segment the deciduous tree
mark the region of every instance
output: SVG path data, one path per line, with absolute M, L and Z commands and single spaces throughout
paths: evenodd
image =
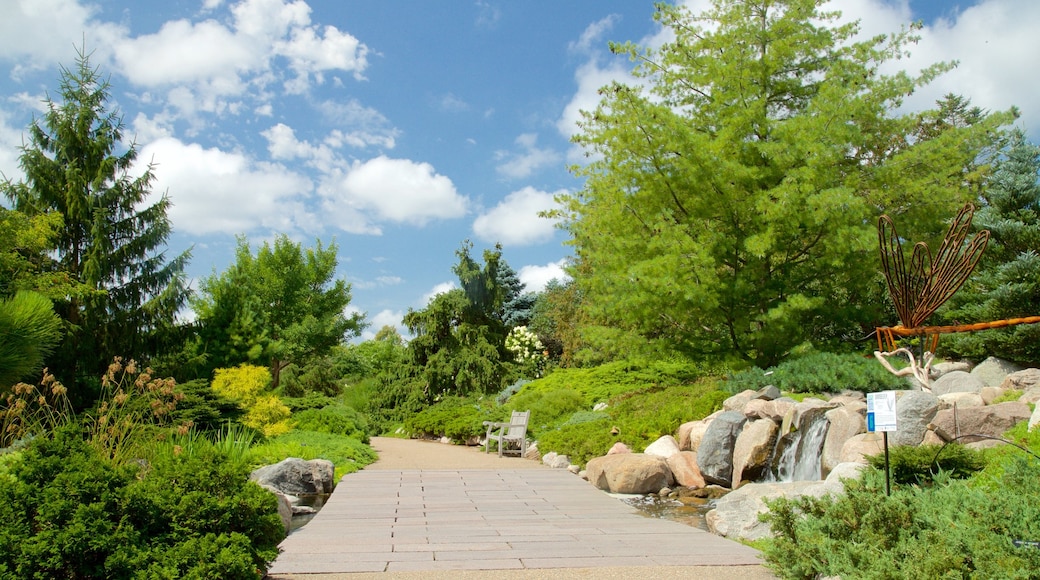
M 877 292 L 876 216 L 883 211 L 893 214 L 909 235 L 939 233 L 958 207 L 978 193 L 977 157 L 1009 115 L 984 115 L 970 123 L 941 122 L 954 116 L 944 111 L 902 115 L 896 112 L 905 97 L 952 66 L 938 63 L 917 74 L 881 75 L 881 66 L 902 56 L 913 31 L 856 41 L 857 24 L 836 24 L 836 14 L 821 12 L 822 0 L 715 0 L 707 12 L 694 16 L 686 8 L 659 3 L 655 17 L 675 38 L 658 49 L 615 43 L 611 49 L 635 59 L 636 85 L 616 83 L 602 88 L 600 106 L 584 113 L 576 141 L 589 152 L 592 162 L 574 171 L 586 180 L 582 190 L 562 197 L 564 219 L 576 251 L 572 272 L 594 332 L 583 333 L 597 350 L 596 336 L 628 342 L 622 352 L 660 345 L 694 356 L 735 355 L 766 367 L 800 344 L 840 339 L 875 325 L 883 307 Z

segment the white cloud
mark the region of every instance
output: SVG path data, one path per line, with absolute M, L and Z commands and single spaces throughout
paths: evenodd
M 573 41 L 568 45 L 568 49 L 575 52 L 583 53 L 596 52 L 604 47 L 604 39 L 607 33 L 611 31 L 620 18 L 617 14 L 612 14 L 602 19 L 587 26 L 577 41 Z
M 377 333 L 385 326 L 390 326 L 395 328 L 402 337 L 408 336 L 408 330 L 402 323 L 404 312 L 386 309 L 379 312 L 368 319 L 368 325 L 361 335 L 361 340 L 370 340 L 374 339 Z
M 538 216 L 539 212 L 553 209 L 558 206 L 553 197 L 567 192 L 563 190 L 552 193 L 541 191 L 531 187 L 527 187 L 511 193 L 495 207 L 475 220 L 473 226 L 474 233 L 483 240 L 490 242 L 499 242 L 506 246 L 517 246 L 541 243 L 552 239 L 555 229 L 555 221 Z
M 0 21 L 0 58 L 16 62 L 12 75 L 17 78 L 26 70 L 36 70 L 52 67 L 55 62 L 68 62 L 74 57 L 76 48 L 85 48 L 89 51 L 95 48 L 101 53 L 117 39 L 125 36 L 126 30 L 118 25 L 92 20 L 97 8 L 91 5 L 83 6 L 79 2 L 68 0 L 15 0 L 13 3 L 9 0 L 3 3 L 2 17 Z
M 155 160 L 153 195 L 168 194 L 172 202 L 169 216 L 178 231 L 196 234 L 214 233 L 239 234 L 263 228 L 286 232 L 295 231 L 308 227 L 318 221 L 304 209 L 303 203 L 313 186 L 307 178 L 276 164 L 256 162 L 241 154 L 179 141 L 173 138 L 161 138 L 143 147 L 137 160 L 141 163 Z
M 525 291 L 535 292 L 539 292 L 543 291 L 550 281 L 555 280 L 566 281 L 570 280 L 564 269 L 567 263 L 567 259 L 563 259 L 556 262 L 547 264 L 543 266 L 533 265 L 528 265 L 521 268 L 518 273 L 518 277 L 525 286 Z
M 536 147 L 537 135 L 533 133 L 525 133 L 516 138 L 515 143 L 521 148 L 520 152 L 497 151 L 495 155 L 496 159 L 502 161 L 496 168 L 499 173 L 510 178 L 524 178 L 529 176 L 540 169 L 560 162 L 561 158 L 560 154 L 551 148 L 544 149 Z
M 424 308 L 438 295 L 446 293 L 457 288 L 457 284 L 453 281 L 448 281 L 436 285 L 427 293 L 422 296 L 419 302 L 420 308 Z
M 394 128 L 386 117 L 374 109 L 364 106 L 354 98 L 344 101 L 324 101 L 316 106 L 329 123 L 342 127 L 346 130 L 338 133 L 343 143 L 358 148 L 363 148 L 372 146 L 390 149 L 394 148 L 396 138 L 400 132 Z
M 24 180 L 24 173 L 19 165 L 20 149 L 24 141 L 22 129 L 14 127 L 9 124 L 8 114 L 0 108 L 0 179 L 9 179 L 15 182 Z
M 322 192 L 325 197 L 324 207 L 327 213 L 334 216 L 343 212 L 372 214 L 374 219 L 422 226 L 431 220 L 456 218 L 465 215 L 467 208 L 467 199 L 459 194 L 450 179 L 437 173 L 430 164 L 380 156 L 364 162 L 357 162 L 340 178 L 331 179 L 323 185 Z

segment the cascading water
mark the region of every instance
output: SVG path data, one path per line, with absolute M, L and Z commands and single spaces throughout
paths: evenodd
M 821 479 L 822 471 L 821 457 L 823 444 L 830 424 L 823 411 L 804 418 L 801 428 L 778 439 L 771 468 L 766 480 L 772 482 L 813 481 Z

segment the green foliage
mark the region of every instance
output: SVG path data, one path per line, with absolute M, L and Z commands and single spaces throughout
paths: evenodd
M 572 237 L 577 261 L 569 270 L 578 289 L 582 337 L 600 351 L 643 353 L 653 343 L 695 358 L 738 356 L 761 366 L 771 366 L 800 345 L 838 342 L 853 329 L 873 328 L 887 311 L 877 292 L 876 221 L 878 210 L 897 215 L 901 233 L 929 241 L 962 203 L 978 197 L 986 150 L 993 145 L 994 130 L 1013 118 L 1013 113 L 985 115 L 949 98 L 934 111 L 902 115 L 898 112 L 906 96 L 953 66 L 948 63 L 927 67 L 917 74 L 883 74 L 917 39 L 909 29 L 859 40 L 857 24 L 839 24 L 836 13 L 823 12 L 820 0 L 784 0 L 752 3 L 717 0 L 700 16 L 684 5 L 657 3 L 655 17 L 672 39 L 658 48 L 613 43 L 612 50 L 633 60 L 636 83 L 605 85 L 597 108 L 583 113 L 576 141 L 593 160 L 573 171 L 585 181 L 582 190 L 562 196 L 561 216 Z
M 894 446 L 889 449 L 889 463 L 892 482 L 903 485 L 931 485 L 937 477 L 961 479 L 970 477 L 986 466 L 982 452 L 957 444 L 941 446 Z M 868 457 L 869 464 L 876 469 L 884 469 L 885 459 L 883 454 Z
M 0 189 L 18 210 L 32 217 L 50 212 L 63 216 L 54 248 L 56 256 L 55 271 L 71 280 L 72 287 L 80 283 L 90 291 L 63 297 L 56 309 L 73 331 L 68 334 L 49 367 L 68 385 L 79 373 L 93 378 L 103 373 L 103 362 L 123 353 L 143 359 L 154 355 L 174 341 L 173 319 L 189 295 L 183 271 L 191 254 L 186 252 L 167 262 L 163 253 L 171 228 L 167 214 L 171 201 L 164 195 L 149 206 L 154 175 L 151 164 L 137 177 L 128 174 L 135 165 L 138 151 L 132 143 L 125 150 L 124 126 L 117 110 L 107 110 L 111 86 L 89 61 L 89 55 L 81 50 L 73 69 L 62 68 L 58 102 L 46 99 L 46 112 L 28 128 L 28 142 L 21 152 L 20 163 L 26 178 L 22 183 L 2 182 Z
M 316 459 L 327 459 L 335 465 L 335 476 L 337 481 L 343 475 L 354 472 L 375 461 L 377 457 L 373 448 L 359 441 L 356 437 L 299 430 L 295 430 L 286 434 L 268 438 L 265 442 L 256 445 L 250 449 L 249 456 L 252 466 L 257 466 L 274 464 L 289 457 L 295 457 L 307 460 Z
M 280 386 L 281 372 L 291 363 L 304 366 L 327 353 L 347 337 L 358 333 L 362 326 L 361 314 L 346 316 L 344 312 L 351 299 L 350 286 L 343 280 L 334 280 L 337 263 L 337 245 L 325 247 L 317 240 L 314 248 L 304 249 L 285 235 L 279 235 L 272 245 L 265 242 L 254 255 L 245 237 L 239 237 L 235 263 L 222 274 L 210 276 L 201 283 L 199 295 L 191 301 L 198 316 L 198 341 L 192 348 L 207 355 L 210 369 L 246 363 L 260 363 L 270 367 L 274 389 Z M 330 389 L 327 377 L 314 376 L 307 379 L 324 390 Z
M 997 494 L 972 485 L 970 481 L 937 478 L 934 487 L 896 487 L 890 497 L 885 496 L 883 474 L 869 470 L 861 481 L 846 481 L 846 493 L 839 497 L 780 499 L 768 503 L 770 511 L 764 518 L 772 527 L 775 538 L 765 546 L 765 555 L 771 568 L 784 578 L 811 578 L 839 576 L 847 580 L 885 578 L 1033 578 L 1040 567 L 1040 549 L 1014 546 L 1013 540 L 1036 541 L 1040 536 L 1040 509 L 1034 501 L 1040 491 L 1040 461 L 1020 455 L 1008 462 Z
M 977 270 L 964 287 L 950 302 L 950 307 L 942 316 L 948 321 L 958 323 L 975 323 L 1040 314 L 1040 284 L 1035 273 L 1040 269 L 1040 199 L 1040 147 L 1028 142 L 1023 131 L 1016 129 L 1010 133 L 1003 157 L 998 160 L 983 197 L 984 204 L 975 215 L 973 226 L 976 230 L 989 229 L 991 238 Z M 993 355 L 1013 360 L 1040 363 L 1040 325 L 1033 324 L 952 335 L 941 342 L 942 350 L 952 356 L 979 359 Z
M 664 435 L 674 434 L 683 422 L 700 419 L 721 408 L 722 402 L 730 395 L 718 389 L 713 381 L 701 381 L 694 384 L 682 384 L 663 387 L 651 387 L 621 394 L 611 400 L 602 417 L 586 411 L 573 414 L 562 422 L 558 428 L 539 433 L 538 444 L 542 452 L 554 451 L 567 455 L 573 463 L 583 464 L 593 457 L 604 455 L 616 441 L 621 441 L 637 452 Z M 618 427 L 618 435 L 611 434 L 614 427 Z
M 198 447 L 191 453 L 159 453 L 145 469 L 137 465 L 113 466 L 83 441 L 80 431 L 75 425 L 57 430 L 53 437 L 38 438 L 8 467 L 11 477 L 0 480 L 0 575 L 27 578 L 260 578 L 278 553 L 277 545 L 284 535 L 274 496 L 248 480 L 246 468 L 227 461 L 216 449 Z
M 340 405 L 332 405 L 316 409 L 307 409 L 293 414 L 296 429 L 353 437 L 364 443 L 368 443 L 370 434 L 367 418 L 352 408 Z
M 818 352 L 789 359 L 765 372 L 757 367 L 732 374 L 725 383 L 725 389 L 731 393 L 737 393 L 747 389 L 756 390 L 771 384 L 783 391 L 795 393 L 832 393 L 848 390 L 867 392 L 904 389 L 907 385 L 905 379 L 892 375 L 873 359 L 851 354 L 844 355 L 824 352 Z
M 0 411 L 0 448 L 9 448 L 29 438 L 44 435 L 74 419 L 73 411 L 66 394 L 68 390 L 49 373 L 44 373 L 38 385 L 18 383 L 4 396 Z
M 210 385 L 210 381 L 205 379 L 197 379 L 178 384 L 177 389 L 183 396 L 170 416 L 174 424 L 190 424 L 197 430 L 205 432 L 219 431 L 228 421 L 235 421 L 239 420 L 243 412 L 236 402 L 218 394 Z
M 562 388 L 549 391 L 532 389 L 523 389 L 515 396 L 510 399 L 506 406 L 510 410 L 523 411 L 530 410 L 529 430 L 535 438 L 552 426 L 562 421 L 577 411 L 587 410 L 588 406 L 583 396 L 578 391 L 568 388 Z
M 464 443 L 471 437 L 484 435 L 487 429 L 481 424 L 485 421 L 498 421 L 500 413 L 494 414 L 477 400 L 472 398 L 447 397 L 442 400 L 408 418 L 405 422 L 405 429 L 414 437 L 436 437 L 445 436 L 457 443 Z
M 564 389 L 573 389 L 582 394 L 589 407 L 598 402 L 604 402 L 620 394 L 654 386 L 667 386 L 693 382 L 704 373 L 704 368 L 687 362 L 662 360 L 649 361 L 641 360 L 623 360 L 588 368 L 574 368 L 558 369 L 543 378 L 533 381 L 525 387 L 523 391 L 548 391 Z

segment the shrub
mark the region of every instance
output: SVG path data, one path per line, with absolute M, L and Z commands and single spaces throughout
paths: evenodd
M 342 435 L 355 438 L 364 443 L 369 443 L 369 427 L 367 419 L 352 408 L 338 405 L 314 409 L 309 409 L 299 412 L 294 416 L 296 428 L 301 430 Z
M 770 511 L 762 518 L 771 524 L 775 538 L 765 544 L 764 553 L 771 568 L 784 578 L 840 577 L 848 580 L 874 578 L 1033 578 L 1040 567 L 1040 549 L 1014 546 L 1013 540 L 1040 540 L 1040 509 L 1035 500 L 1040 490 L 1040 462 L 1020 456 L 1010 463 L 1002 479 L 1000 493 L 989 493 L 964 481 L 938 477 L 934 486 L 927 488 L 904 486 L 895 489 L 890 497 L 885 495 L 882 473 L 872 470 L 865 472 L 862 481 L 846 482 L 846 493 L 839 497 L 780 499 L 768 503 Z
M 598 402 L 605 402 L 618 395 L 643 389 L 692 383 L 705 372 L 701 366 L 689 362 L 624 360 L 613 362 L 590 368 L 568 368 L 555 370 L 550 374 L 525 386 L 524 391 L 552 391 L 562 389 L 574 389 L 583 395 L 588 408 Z
M 931 485 L 936 477 L 941 473 L 950 478 L 963 479 L 973 475 L 985 466 L 985 461 L 981 452 L 958 444 L 951 444 L 940 447 L 936 446 L 895 446 L 890 448 L 889 457 L 891 479 L 895 484 L 910 485 Z M 884 469 L 885 459 L 883 454 L 868 457 L 869 464 L 876 469 Z
M 436 437 L 445 436 L 457 443 L 462 443 L 472 437 L 484 435 L 487 429 L 481 424 L 485 421 L 495 421 L 499 419 L 487 408 L 481 406 L 480 402 L 473 398 L 445 397 L 443 400 L 417 413 L 405 421 L 405 429 L 414 436 L 425 437 Z
M 171 416 L 173 423 L 178 424 L 192 424 L 195 429 L 203 431 L 217 431 L 228 421 L 238 421 L 243 413 L 237 403 L 220 395 L 210 387 L 210 382 L 205 379 L 196 379 L 184 383 L 180 383 L 176 386 L 183 396 Z
M 586 410 L 588 406 L 583 396 L 576 390 L 569 388 L 562 388 L 549 391 L 541 390 L 522 390 L 512 398 L 506 407 L 510 410 L 524 411 L 531 410 L 529 429 L 532 435 L 536 435 L 554 426 L 577 411 Z
M 874 392 L 907 388 L 907 384 L 904 378 L 894 376 L 873 359 L 857 355 L 818 352 L 791 359 L 765 371 L 756 367 L 733 374 L 726 381 L 725 389 L 732 394 L 748 389 L 757 390 L 769 384 L 774 385 L 783 391 L 798 393 L 828 393 L 850 390 L 865 392 Z
M 265 367 L 243 364 L 231 369 L 216 369 L 212 389 L 220 396 L 235 401 L 244 412 L 241 422 L 245 425 L 258 430 L 266 436 L 274 436 L 286 433 L 292 428 L 289 422 L 291 410 L 275 396 L 270 394 L 264 394 L 263 390 L 271 383 L 271 374 Z
M 109 462 L 84 440 L 79 427 L 73 424 L 56 431 L 52 437 L 36 438 L 10 466 L 8 478 L 0 478 L 0 575 L 5 577 L 106 578 L 260 578 L 277 555 L 277 545 L 284 535 L 275 497 L 248 480 L 246 469 L 226 460 L 214 447 L 198 448 L 192 453 L 159 453 L 146 468 L 135 463 L 122 465 Z

